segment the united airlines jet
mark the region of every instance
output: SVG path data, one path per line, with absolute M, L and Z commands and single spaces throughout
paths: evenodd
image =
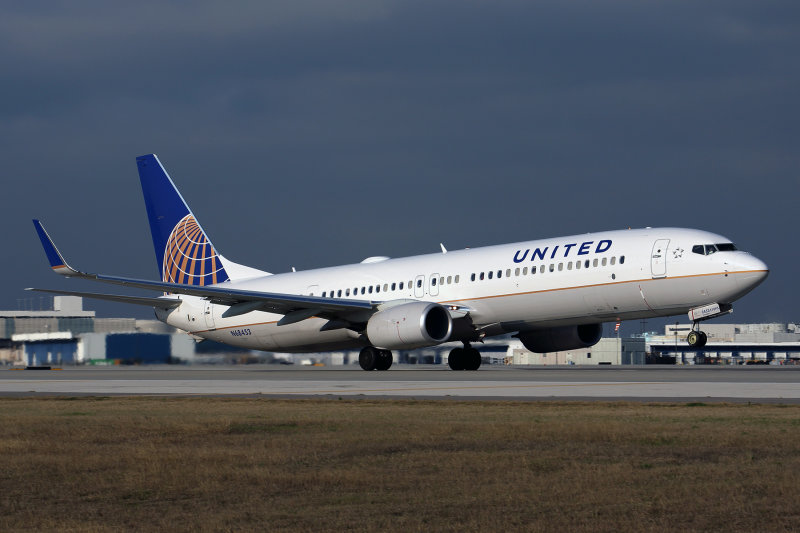
M 143 297 L 58 290 L 32 289 L 155 307 L 156 318 L 197 337 L 253 349 L 296 353 L 360 349 L 359 364 L 365 370 L 386 370 L 393 364 L 392 350 L 405 350 L 454 342 L 463 343 L 449 352 L 448 363 L 453 370 L 478 370 L 482 355 L 474 346 L 486 337 L 512 333 L 532 352 L 553 352 L 592 346 L 600 339 L 604 322 L 688 314 L 693 326 L 686 342 L 700 348 L 707 342 L 699 322 L 731 312 L 733 302 L 753 290 L 770 273 L 766 264 L 719 235 L 694 229 L 652 228 L 604 232 L 460 250 L 404 258 L 370 257 L 358 264 L 275 274 L 240 265 L 220 255 L 154 154 L 136 158 L 161 280 L 152 281 L 81 272 L 68 265 L 39 221 L 33 221 L 53 270 L 61 275 L 162 292 L 159 296 Z

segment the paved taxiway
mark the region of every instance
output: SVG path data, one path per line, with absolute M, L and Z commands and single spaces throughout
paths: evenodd
M 366 372 L 350 368 L 307 368 L 255 365 L 226 367 L 208 366 L 98 367 L 66 367 L 60 370 L 0 370 L 0 396 L 36 395 L 217 395 L 293 397 L 366 397 L 494 399 L 562 399 L 601 400 L 620 399 L 658 401 L 763 401 L 800 403 L 800 367 L 660 367 L 485 367 L 476 372 L 454 372 L 445 367 L 397 366 L 386 372 Z

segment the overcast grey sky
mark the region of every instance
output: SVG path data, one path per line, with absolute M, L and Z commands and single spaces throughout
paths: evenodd
M 230 259 L 274 272 L 356 262 L 372 254 L 397 256 L 438 251 L 438 242 L 457 248 L 628 227 L 687 226 L 721 233 L 767 262 L 773 271 L 764 285 L 735 305 L 735 321 L 800 321 L 797 305 L 797 203 L 800 190 L 800 4 L 795 1 L 437 1 L 147 2 L 5 2 L 0 9 L 0 151 L 3 163 L 3 205 L 0 211 L 6 255 L 0 278 L 0 308 L 15 308 L 25 286 L 106 290 L 51 274 L 29 219 L 40 217 L 70 262 L 81 269 L 153 279 L 157 274 L 134 156 L 156 152 L 217 247 Z M 91 304 L 105 314 L 149 316 L 142 308 Z

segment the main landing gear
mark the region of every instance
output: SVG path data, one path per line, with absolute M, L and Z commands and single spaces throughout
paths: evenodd
M 692 331 L 687 335 L 687 342 L 691 348 L 701 348 L 705 346 L 707 342 L 707 335 L 703 332 L 698 329 L 699 327 L 698 322 L 695 322 L 692 327 Z
M 389 369 L 394 361 L 391 350 L 379 349 L 371 346 L 367 346 L 360 351 L 359 358 L 359 363 L 362 369 L 368 371 L 375 370 L 384 371 Z
M 448 364 L 452 370 L 478 370 L 482 362 L 480 352 L 476 349 L 471 347 L 470 343 L 465 343 L 464 348 L 456 348 L 451 351 L 448 357 Z

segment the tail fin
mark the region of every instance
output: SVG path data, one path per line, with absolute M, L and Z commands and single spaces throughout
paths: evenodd
M 152 237 L 161 278 L 165 282 L 202 286 L 228 281 L 229 277 L 223 265 L 223 261 L 194 216 L 155 154 L 137 157 L 137 165 L 149 220 Z

